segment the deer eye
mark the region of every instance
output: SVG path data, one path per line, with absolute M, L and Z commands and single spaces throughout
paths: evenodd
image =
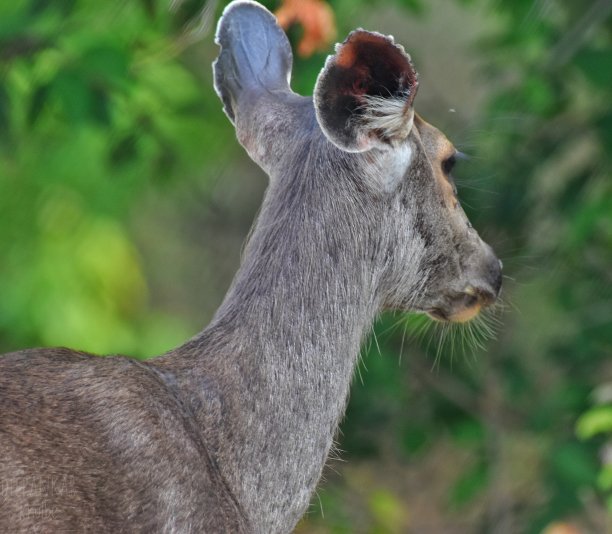
M 442 169 L 445 175 L 448 176 L 450 175 L 456 163 L 456 156 L 454 153 L 453 155 L 446 159 L 442 162 Z

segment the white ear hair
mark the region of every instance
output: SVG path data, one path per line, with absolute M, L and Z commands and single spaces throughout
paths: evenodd
M 343 43 L 336 46 L 336 54 L 328 58 L 316 82 L 314 96 L 316 115 L 321 129 L 330 142 L 348 152 L 363 152 L 376 147 L 384 148 L 406 139 L 412 128 L 413 120 L 413 103 L 418 87 L 418 77 L 410 58 L 402 46 L 395 43 L 392 37 L 359 29 L 351 32 Z
M 410 105 L 409 94 L 405 94 L 405 97 L 398 96 L 390 97 L 385 97 L 374 95 L 363 95 L 364 104 L 360 106 L 361 113 L 357 118 L 360 124 L 367 127 L 370 130 L 377 131 L 382 139 L 388 139 L 402 140 L 408 137 L 412 129 L 414 118 L 414 110 Z

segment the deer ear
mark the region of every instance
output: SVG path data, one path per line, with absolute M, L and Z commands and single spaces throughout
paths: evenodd
M 328 57 L 315 85 L 314 102 L 319 125 L 330 141 L 345 151 L 360 152 L 376 147 L 383 147 L 407 137 L 411 130 L 414 116 L 413 102 L 418 86 L 418 77 L 409 57 L 401 45 L 394 44 L 393 38 L 360 29 L 350 33 L 344 43 L 336 45 L 336 54 Z
M 223 102 L 224 110 L 232 123 L 236 123 L 236 117 L 241 101 L 247 108 L 251 107 L 257 95 L 281 91 L 290 92 L 289 82 L 293 59 L 290 45 L 287 37 L 277 23 L 276 18 L 263 6 L 250 0 L 234 0 L 224 9 L 223 14 L 218 23 L 215 41 L 221 48 L 218 58 L 213 64 L 214 86 L 217 93 Z

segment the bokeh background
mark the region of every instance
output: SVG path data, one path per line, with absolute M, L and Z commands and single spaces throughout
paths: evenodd
M 362 27 L 394 35 L 411 54 L 421 78 L 415 109 L 471 157 L 455 170 L 461 199 L 476 228 L 504 260 L 506 278 L 496 334 L 467 345 L 440 332 L 411 317 L 383 316 L 375 327 L 373 340 L 365 347 L 338 442 L 341 460 L 331 460 L 307 517 L 298 526 L 299 533 L 531 533 L 564 534 L 612 532 L 612 2 L 608 0 L 268 0 L 266 6 L 281 11 L 296 53 L 292 87 L 308 95 L 333 39 L 342 40 L 351 29 Z M 4 352 L 32 346 L 64 345 L 100 354 L 123 353 L 143 358 L 164 352 L 196 333 L 210 320 L 239 264 L 241 248 L 265 190 L 267 178 L 244 154 L 212 88 L 211 63 L 217 52 L 211 32 L 225 2 L 209 0 L 20 0 L 0 3 L 0 350 Z

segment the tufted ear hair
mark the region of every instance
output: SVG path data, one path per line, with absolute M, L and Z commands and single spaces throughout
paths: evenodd
M 396 45 L 392 37 L 359 29 L 352 32 L 342 44 L 336 45 L 336 54 L 328 57 L 315 85 L 314 104 L 319 125 L 329 140 L 341 149 L 351 152 L 362 152 L 375 147 L 384 148 L 407 137 L 412 128 L 414 115 L 413 102 L 418 86 L 418 77 L 410 58 L 401 45 Z

